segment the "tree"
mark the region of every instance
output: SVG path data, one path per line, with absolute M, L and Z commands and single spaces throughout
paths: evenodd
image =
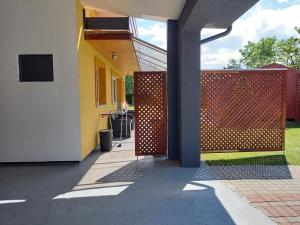
M 241 62 L 242 61 L 238 60 L 232 58 L 230 59 L 229 60 L 227 65 L 228 66 L 223 69 L 241 69 L 242 65 L 241 67 Z
M 248 68 L 259 68 L 265 65 L 273 63 L 278 63 L 290 67 L 297 69 L 300 69 L 300 41 L 299 37 L 292 37 L 285 39 L 279 40 L 275 37 L 268 37 L 264 38 L 257 42 L 250 42 L 241 49 L 240 48 L 241 58 L 237 60 L 229 59 L 227 68 L 239 68 L 238 62 Z M 300 35 L 300 27 L 295 27 L 296 32 Z
M 298 50 L 298 56 L 295 60 L 295 67 L 293 67 L 299 70 L 300 70 L 300 55 Z M 298 34 L 299 35 L 297 39 L 298 49 L 299 51 L 300 45 L 300 27 L 295 27 L 295 29 Z
M 131 105 L 133 104 L 133 100 L 134 86 L 134 81 L 133 76 L 126 76 L 125 79 L 125 89 L 126 101 Z
M 134 86 L 133 76 L 126 76 L 125 81 L 125 88 L 126 90 L 125 89 L 126 94 L 133 94 Z
M 247 68 L 259 68 L 265 65 L 276 62 L 276 53 L 277 49 L 276 44 L 277 41 L 275 37 L 269 37 L 261 39 L 258 43 L 248 41 L 250 42 L 240 50 L 241 56 L 242 56 L 241 61 Z
M 282 40 L 278 41 L 277 46 L 278 46 L 277 55 L 278 58 L 277 61 L 284 65 L 292 67 L 298 69 L 300 69 L 300 46 L 299 39 L 292 37 L 286 40 Z

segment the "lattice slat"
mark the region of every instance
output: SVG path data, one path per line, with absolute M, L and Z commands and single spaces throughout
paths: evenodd
M 167 155 L 167 108 L 166 85 L 166 72 L 136 72 L 134 75 L 134 93 L 135 115 L 136 128 L 135 139 L 135 151 L 136 155 Z
M 201 151 L 206 152 L 214 151 L 218 152 L 239 151 L 276 151 L 284 149 L 285 108 L 286 82 L 286 72 L 277 70 L 260 70 L 246 71 L 223 70 L 221 71 L 201 71 Z

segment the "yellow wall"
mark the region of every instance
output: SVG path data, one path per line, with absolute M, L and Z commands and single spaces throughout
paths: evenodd
M 83 9 L 80 3 L 77 1 L 77 27 L 78 41 L 77 45 L 78 61 L 79 86 L 80 98 L 80 111 L 81 147 L 82 159 L 86 157 L 96 146 L 99 141 L 98 132 L 100 129 L 104 129 L 108 127 L 108 118 L 100 115 L 102 113 L 107 113 L 116 110 L 117 104 L 112 104 L 112 75 L 118 79 L 123 79 L 120 72 L 115 68 L 97 51 L 84 39 L 83 24 L 82 17 L 83 19 Z M 107 105 L 96 108 L 95 73 L 95 57 L 105 65 L 106 71 L 106 87 Z M 118 85 L 119 89 L 116 91 L 124 94 L 124 90 L 121 90 L 119 88 L 123 88 Z
M 117 79 L 117 98 L 118 102 L 125 103 L 125 77 L 121 77 L 123 78 Z

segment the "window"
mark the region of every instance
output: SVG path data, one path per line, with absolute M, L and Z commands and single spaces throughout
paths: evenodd
M 20 82 L 47 82 L 52 81 L 54 80 L 53 73 L 53 56 L 50 54 L 40 55 L 42 54 L 28 54 L 24 55 L 19 55 L 18 57 L 19 69 L 19 78 Z
M 106 72 L 105 67 L 102 67 L 96 66 L 96 106 L 100 106 L 105 105 L 107 104 L 106 97 Z
M 115 77 L 112 77 L 112 102 L 113 104 L 117 103 L 117 81 Z

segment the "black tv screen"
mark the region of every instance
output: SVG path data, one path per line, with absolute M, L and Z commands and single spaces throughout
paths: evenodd
M 21 82 L 50 82 L 54 80 L 53 73 L 53 55 L 49 54 L 24 54 L 18 56 L 19 66 L 19 78 Z

